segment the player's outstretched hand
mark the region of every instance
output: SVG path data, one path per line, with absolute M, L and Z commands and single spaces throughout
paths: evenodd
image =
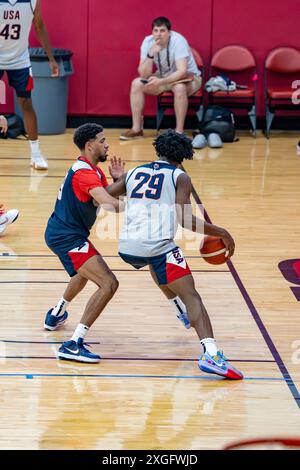
M 113 156 L 110 160 L 109 171 L 110 174 L 113 179 L 116 180 L 120 178 L 124 173 L 125 163 L 120 157 Z

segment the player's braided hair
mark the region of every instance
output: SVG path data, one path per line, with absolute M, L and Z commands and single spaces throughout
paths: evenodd
M 180 134 L 173 130 L 169 129 L 169 130 L 163 133 L 157 137 L 153 143 L 157 154 L 160 157 L 164 157 L 173 162 L 180 163 L 185 159 L 192 160 L 194 151 L 192 145 L 192 140 L 185 135 L 184 134 Z
M 103 127 L 94 123 L 87 123 L 77 128 L 74 134 L 73 140 L 75 145 L 81 150 L 84 150 L 85 146 L 86 143 L 90 140 L 95 139 L 98 133 L 104 132 L 103 131 Z

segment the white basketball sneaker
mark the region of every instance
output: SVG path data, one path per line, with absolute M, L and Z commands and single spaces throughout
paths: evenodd
M 16 209 L 12 209 L 7 211 L 3 210 L 0 209 L 0 234 L 2 234 L 5 230 L 7 226 L 8 225 L 12 223 L 17 219 L 19 215 L 19 211 Z
M 194 149 L 202 149 L 206 147 L 208 142 L 207 141 L 206 137 L 202 134 L 199 134 L 195 136 L 192 142 L 192 145 Z
M 45 158 L 40 153 L 38 154 L 32 154 L 31 157 L 31 166 L 37 170 L 47 170 L 48 168 L 48 164 Z

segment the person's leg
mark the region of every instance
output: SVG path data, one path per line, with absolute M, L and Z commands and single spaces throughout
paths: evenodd
M 71 278 L 67 287 L 63 295 L 63 298 L 69 303 L 81 292 L 89 280 L 85 278 L 79 274 L 76 274 L 75 276 Z
M 187 92 L 188 96 L 190 96 L 197 92 L 201 87 L 202 83 L 202 79 L 201 76 L 194 76 L 194 78 L 192 81 L 192 82 L 187 83 Z
M 145 94 L 153 96 L 156 96 L 165 91 L 165 86 L 160 86 L 153 88 L 149 93 L 146 86 L 141 81 L 141 77 L 137 77 L 139 78 L 134 79 L 131 86 L 130 96 L 130 100 L 132 115 L 132 128 L 120 135 L 120 140 L 129 140 L 137 138 L 143 137 L 143 112 L 145 101 Z
M 48 311 L 45 319 L 44 328 L 47 330 L 52 331 L 63 325 L 66 321 L 68 317 L 66 310 L 69 304 L 79 293 L 85 286 L 88 280 L 84 278 L 79 274 L 77 274 L 71 278 L 67 287 L 63 295 L 59 300 L 55 306 Z
M 24 119 L 24 123 L 26 131 L 27 132 L 30 146 L 31 156 L 31 166 L 38 170 L 47 170 L 48 166 L 47 162 L 42 155 L 40 151 L 37 129 L 37 119 L 36 114 L 33 107 L 31 98 L 18 97 L 19 104 L 23 113 Z
M 31 67 L 27 68 L 7 71 L 10 86 L 14 88 L 18 98 L 18 102 L 24 117 L 24 125 L 30 141 L 37 141 L 38 137 L 37 124 L 37 120 L 35 112 L 32 105 L 31 96 L 31 92 L 33 88 L 33 80 L 31 72 Z
M 7 225 L 8 225 L 16 221 L 19 215 L 19 211 L 17 209 L 5 210 L 3 204 L 0 204 L 0 234 L 2 234 L 6 229 Z
M 211 323 L 206 309 L 198 292 L 196 291 L 193 276 L 191 275 L 187 275 L 172 282 L 168 284 L 168 288 L 177 296 L 179 297 L 186 306 L 188 313 L 189 319 L 192 327 L 194 327 L 197 333 L 200 340 L 207 338 L 213 338 L 213 331 Z
M 171 291 L 174 297 L 178 297 L 183 303 L 187 310 L 188 316 L 190 323 L 195 329 L 202 344 L 204 340 L 209 339 L 214 343 L 212 327 L 206 310 L 198 293 L 195 288 L 194 280 L 189 267 L 180 248 L 178 246 L 169 252 L 160 256 L 151 259 L 151 270 L 154 280 L 157 279 L 157 283 L 164 293 L 170 295 Z M 210 346 L 210 352 L 217 351 Z
M 135 78 L 132 82 L 130 94 L 130 101 L 132 116 L 132 129 L 134 132 L 138 132 L 142 130 L 142 126 L 143 124 L 142 119 L 143 111 L 145 103 L 145 96 L 143 90 L 145 86 L 140 80 L 140 78 Z
M 53 245 L 53 238 L 55 231 L 47 226 L 45 234 L 45 240 L 48 246 L 60 260 L 66 271 L 70 275 L 70 280 L 66 289 L 63 295 L 59 300 L 56 305 L 47 312 L 44 324 L 44 329 L 51 331 L 55 330 L 66 322 L 68 315 L 67 309 L 68 305 L 79 293 L 85 286 L 88 280 L 88 279 L 77 272 L 77 268 L 87 260 L 95 255 L 98 255 L 98 251 L 94 247 L 89 241 L 83 238 L 78 240 L 78 246 L 74 248 L 73 242 L 71 245 L 67 242 L 62 246 Z M 84 254 L 78 249 L 84 247 Z
M 37 124 L 37 119 L 36 114 L 33 107 L 31 98 L 19 97 L 18 96 L 18 101 L 24 117 L 24 121 L 25 129 L 28 135 L 29 140 L 32 141 L 37 141 L 38 137 Z
M 87 303 L 84 313 L 70 340 L 63 343 L 58 352 L 58 359 L 67 359 L 82 362 L 94 363 L 99 362 L 100 356 L 92 353 L 86 349 L 83 343 L 85 337 L 92 325 L 99 316 L 118 288 L 118 281 L 105 262 L 99 253 L 87 259 L 77 270 L 80 275 L 85 279 L 94 282 L 98 288 Z
M 179 83 L 172 87 L 172 91 L 174 95 L 174 109 L 176 117 L 176 131 L 180 133 L 184 133 L 184 125 L 188 107 L 188 96 L 187 85 L 183 83 Z
M 154 270 L 152 266 L 150 264 L 150 272 L 153 279 L 156 284 L 160 289 L 165 296 L 169 301 L 176 314 L 177 318 L 182 322 L 185 327 L 185 328 L 189 329 L 191 325 L 190 324 L 189 318 L 187 312 L 186 306 L 183 303 L 179 297 L 174 295 L 174 292 L 171 291 L 167 285 L 160 285 L 158 282 L 157 277 Z
M 192 275 L 187 275 L 168 284 L 168 288 L 181 298 L 187 308 L 188 313 L 191 325 L 195 328 L 204 350 L 204 354 L 199 358 L 198 365 L 201 371 L 216 374 L 234 380 L 239 380 L 243 378 L 243 374 L 231 365 L 227 361 L 217 346 L 213 334 L 213 329 L 208 314 L 200 296 L 195 288 L 194 281 Z
M 48 169 L 48 164 L 41 154 L 39 146 L 38 135 L 38 129 L 36 113 L 33 108 L 31 97 L 31 92 L 33 88 L 33 80 L 31 72 L 31 67 L 22 69 L 8 71 L 9 83 L 15 90 L 18 98 L 19 105 L 23 114 L 24 120 L 24 125 L 28 136 L 31 152 L 31 164 L 35 169 L 44 170 Z
M 195 329 L 202 345 L 204 352 L 198 362 L 199 369 L 205 372 L 217 374 L 232 379 L 239 379 L 243 378 L 243 374 L 233 367 L 228 363 L 219 349 L 213 336 L 213 329 L 208 314 L 200 296 L 196 290 L 194 280 L 189 267 L 180 249 L 177 247 L 164 255 L 151 259 L 151 265 L 159 283 L 163 288 L 164 293 L 170 295 L 170 290 L 176 296 L 178 296 L 186 307 L 190 323 Z
M 97 255 L 87 260 L 78 270 L 79 274 L 86 279 L 95 283 L 98 287 L 97 291 L 92 296 L 87 304 L 80 322 L 89 327 L 93 324 L 117 290 L 119 285 L 118 281 L 103 259 L 101 255 Z

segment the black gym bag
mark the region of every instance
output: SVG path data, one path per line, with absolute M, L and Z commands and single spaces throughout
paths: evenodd
M 235 138 L 235 131 L 234 116 L 232 112 L 228 109 L 217 105 L 212 105 L 207 108 L 204 114 L 204 116 L 199 129 L 201 133 L 207 136 L 211 133 L 217 133 L 221 138 L 223 142 L 233 142 L 239 140 Z

